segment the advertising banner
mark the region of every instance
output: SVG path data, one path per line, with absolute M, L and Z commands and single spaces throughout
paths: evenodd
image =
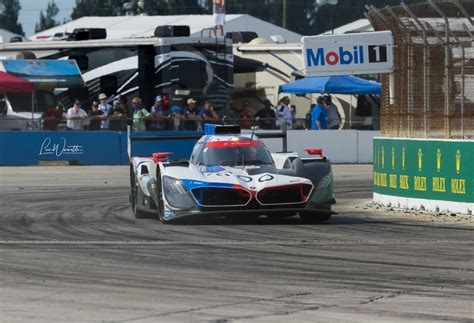
M 474 152 L 474 141 L 462 140 L 415 140 L 395 138 L 374 138 L 373 187 L 375 193 L 409 198 L 474 203 Z
M 382 73 L 391 72 L 393 69 L 393 39 L 390 31 L 335 35 L 313 36 L 302 37 L 303 49 L 304 72 L 305 76 L 321 76 L 342 75 L 361 74 Z
M 84 81 L 75 60 L 46 60 L 40 59 L 38 60 L 1 60 L 0 70 L 16 76 L 35 84 L 36 88 L 80 88 L 84 87 Z

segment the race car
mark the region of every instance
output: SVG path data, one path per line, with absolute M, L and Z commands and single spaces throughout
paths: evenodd
M 158 152 L 149 157 L 130 157 L 130 199 L 133 215 L 138 218 L 156 215 L 161 222 L 168 223 L 185 217 L 214 216 L 225 216 L 246 218 L 264 215 L 272 219 L 299 215 L 303 222 L 312 223 L 327 221 L 332 216 L 331 205 L 335 202 L 333 196 L 333 177 L 330 161 L 322 155 L 321 149 L 307 149 L 308 157 L 301 157 L 293 152 L 271 153 L 262 141 L 253 133 L 241 133 L 240 128 L 236 126 L 206 125 L 206 132 L 196 143 L 188 161 L 171 161 L 172 152 Z

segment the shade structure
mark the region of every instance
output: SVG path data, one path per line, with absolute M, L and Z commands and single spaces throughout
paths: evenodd
M 348 94 L 380 94 L 381 90 L 381 83 L 366 80 L 352 75 L 348 75 L 344 76 L 309 77 L 308 77 L 279 86 L 279 92 L 296 94 L 319 93 Z
M 4 92 L 27 93 L 32 93 L 35 88 L 34 84 L 28 81 L 1 71 L 0 72 L 0 92 Z

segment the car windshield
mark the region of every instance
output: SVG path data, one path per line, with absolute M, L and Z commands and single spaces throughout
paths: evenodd
M 271 155 L 265 146 L 242 147 L 210 148 L 208 147 L 204 148 L 202 159 L 202 165 L 209 166 L 217 165 L 226 166 L 264 165 L 269 164 L 274 164 Z

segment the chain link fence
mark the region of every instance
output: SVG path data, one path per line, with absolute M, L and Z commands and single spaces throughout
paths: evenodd
M 366 6 L 367 11 L 366 16 L 376 31 L 387 30 L 392 31 L 394 42 L 394 73 L 382 75 L 381 110 L 381 133 L 388 136 L 427 138 L 474 138 L 474 52 L 473 39 L 474 27 L 472 18 L 474 11 L 474 1 L 434 1 L 430 0 L 409 5 L 402 2 L 400 6 L 386 7 L 380 10 L 372 6 Z

